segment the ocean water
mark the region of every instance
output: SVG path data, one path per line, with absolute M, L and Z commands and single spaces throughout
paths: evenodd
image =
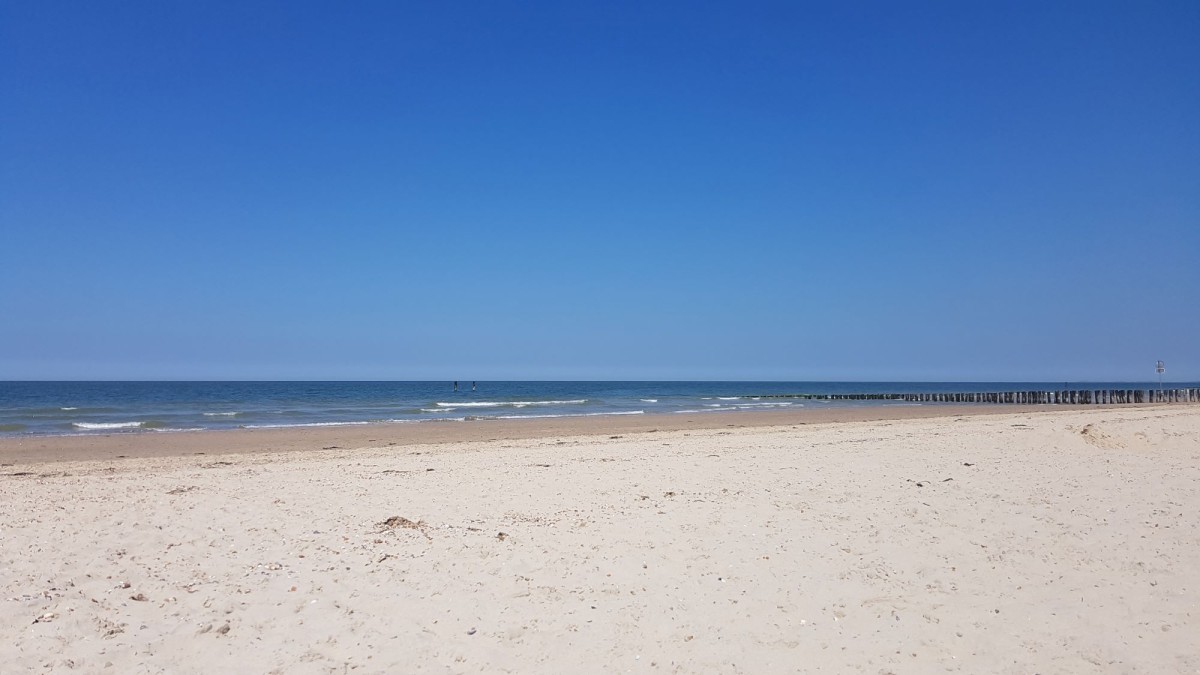
M 719 411 L 746 411 L 804 407 L 940 405 L 892 401 L 820 401 L 769 397 L 793 394 L 914 393 L 986 392 L 1063 389 L 1065 383 L 897 382 L 481 382 L 460 381 L 456 392 L 451 382 L 19 382 L 0 382 L 0 436 L 133 433 L 246 428 L 270 428 L 391 423 L 461 422 L 484 419 L 542 418 L 597 415 L 696 414 Z M 1071 389 L 1154 388 L 1156 383 L 1076 383 Z M 1171 386 L 1199 386 L 1194 383 Z

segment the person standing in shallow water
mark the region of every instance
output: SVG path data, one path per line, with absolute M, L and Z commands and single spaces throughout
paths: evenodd
M 473 381 L 471 391 L 474 392 L 476 391 L 476 383 L 477 382 Z
M 456 392 L 458 391 L 458 381 L 454 381 L 453 386 L 453 391 Z

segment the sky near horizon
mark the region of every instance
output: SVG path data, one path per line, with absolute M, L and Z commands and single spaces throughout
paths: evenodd
M 0 379 L 445 379 L 1152 380 L 1154 360 L 1166 360 L 1168 380 L 1200 379 L 1200 5 L 1192 2 L 679 3 L 574 2 L 0 3 Z

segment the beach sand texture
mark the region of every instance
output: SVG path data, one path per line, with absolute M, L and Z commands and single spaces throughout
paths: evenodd
M 220 454 L 219 440 L 205 455 L 13 464 L 0 468 L 0 671 L 150 673 L 537 672 L 1176 673 L 1200 671 L 1200 408 L 1181 406 L 601 434 L 274 453 Z

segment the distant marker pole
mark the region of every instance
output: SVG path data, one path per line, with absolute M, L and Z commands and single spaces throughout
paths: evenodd
M 1159 378 L 1159 391 L 1161 392 L 1163 388 L 1162 378 L 1165 371 L 1165 363 L 1161 360 L 1156 361 L 1156 368 L 1155 368 Z

